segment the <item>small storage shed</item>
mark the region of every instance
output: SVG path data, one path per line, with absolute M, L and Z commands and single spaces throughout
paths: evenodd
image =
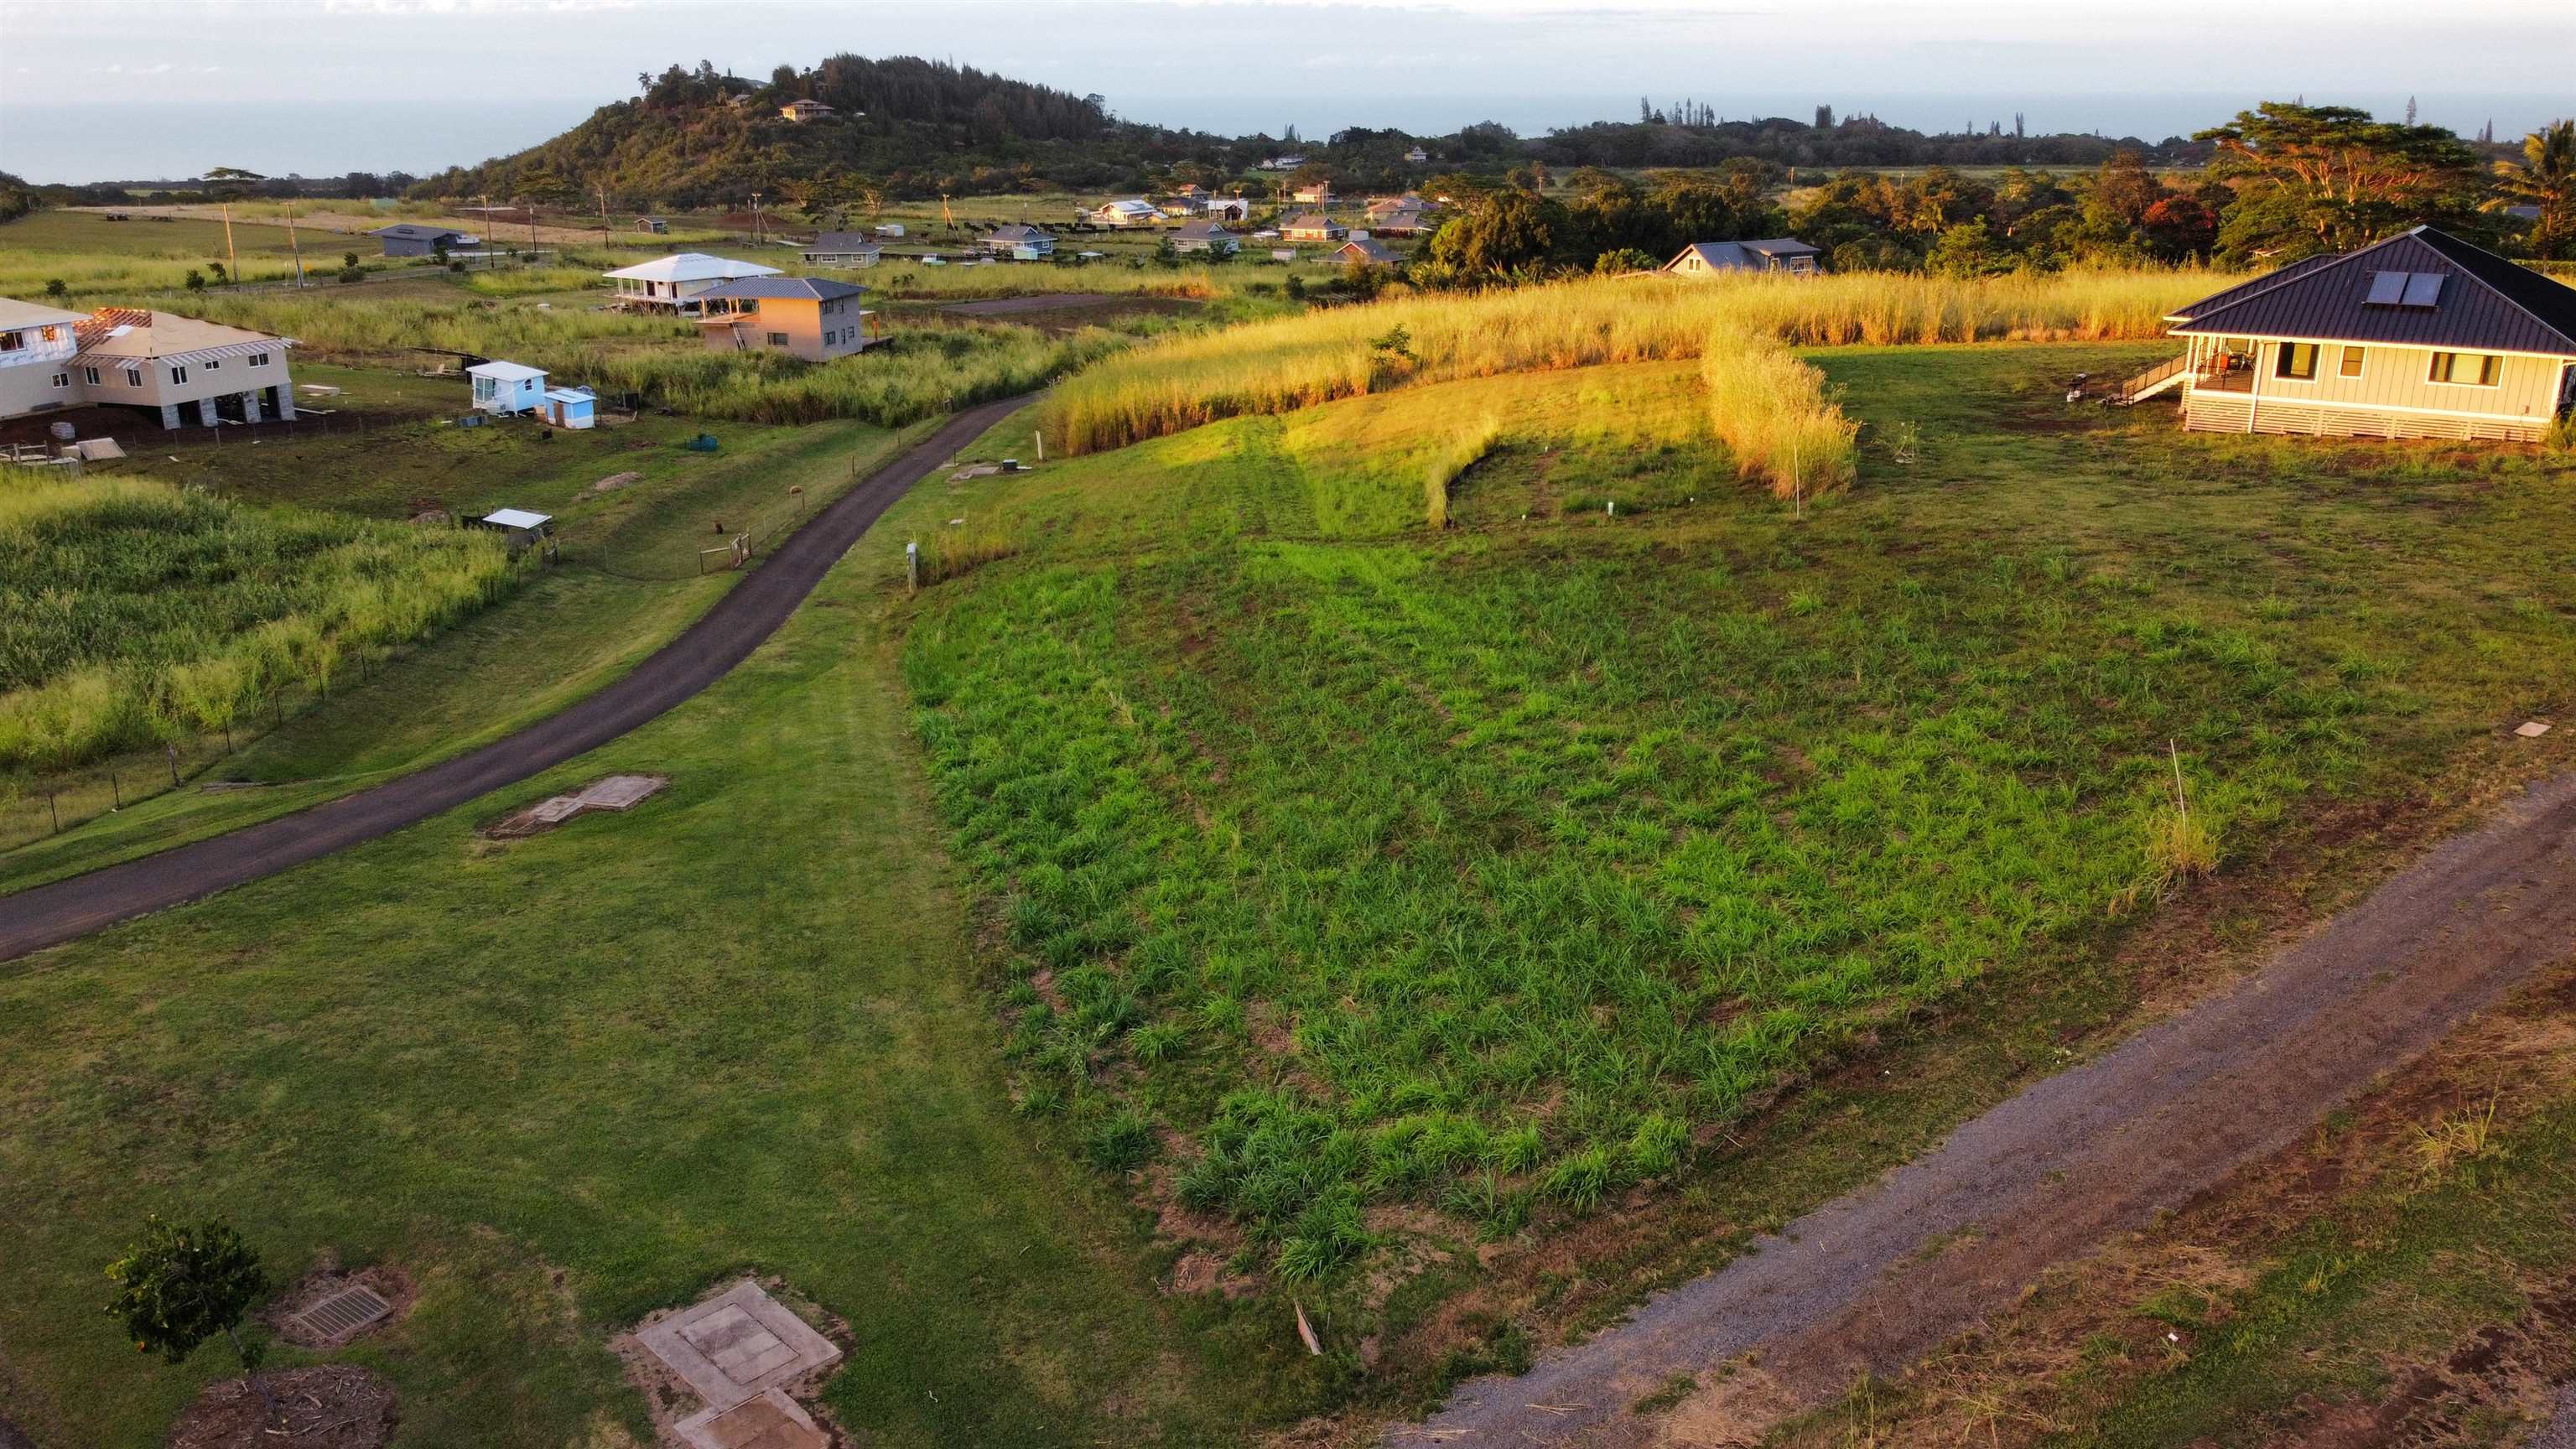
M 472 382 L 473 406 L 479 410 L 495 414 L 515 414 L 539 409 L 543 401 L 547 374 L 544 370 L 504 361 L 492 361 L 469 367 L 466 371 Z
M 556 427 L 574 430 L 585 430 L 594 427 L 595 394 L 588 388 L 549 388 L 543 395 L 543 416 Z
M 553 537 L 552 516 L 523 509 L 506 508 L 497 510 L 474 521 L 476 526 L 502 532 L 508 536 L 509 546 L 514 553 L 525 548 L 548 543 Z

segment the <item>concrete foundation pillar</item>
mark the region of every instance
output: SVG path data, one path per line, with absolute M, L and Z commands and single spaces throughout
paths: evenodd
M 261 420 L 261 390 L 253 389 L 239 395 L 239 401 L 242 408 L 244 421 L 255 424 Z
M 271 389 L 275 397 L 277 414 L 281 421 L 295 421 L 296 411 L 290 385 L 281 383 Z
M 164 404 L 159 408 L 161 424 L 165 430 L 176 430 L 180 425 L 179 407 L 175 404 Z

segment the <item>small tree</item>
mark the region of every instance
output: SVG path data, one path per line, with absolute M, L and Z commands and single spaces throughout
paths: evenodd
M 185 274 L 185 285 L 188 291 L 199 292 L 205 290 L 206 280 L 202 272 L 192 268 Z
M 146 1220 L 142 1239 L 104 1270 L 117 1289 L 104 1311 L 119 1321 L 139 1352 L 159 1351 L 171 1365 L 185 1361 L 204 1341 L 219 1334 L 229 1338 L 252 1389 L 260 1396 L 263 1425 L 274 1405 L 258 1373 L 264 1345 L 241 1337 L 239 1327 L 253 1305 L 268 1291 L 268 1281 L 258 1256 L 223 1219 L 215 1218 L 193 1228 L 172 1225 L 151 1214 Z
M 66 282 L 60 278 L 48 279 L 45 288 L 45 295 L 51 300 L 61 300 L 69 297 L 69 290 Z

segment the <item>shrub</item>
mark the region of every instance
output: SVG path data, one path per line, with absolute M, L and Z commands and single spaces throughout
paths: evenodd
M 1141 1167 L 1155 1155 L 1157 1140 L 1152 1122 L 1133 1108 L 1118 1110 L 1094 1124 L 1085 1137 L 1084 1154 L 1103 1171 L 1122 1172 Z

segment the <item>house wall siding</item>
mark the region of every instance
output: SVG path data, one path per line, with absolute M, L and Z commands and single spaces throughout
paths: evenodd
M 2185 425 L 2196 430 L 2235 431 L 2250 431 L 2358 436 L 2537 439 L 2555 414 L 2565 359 L 2504 355 L 2496 385 L 2489 387 L 2431 382 L 2432 348 L 2365 345 L 2362 377 L 2341 376 L 2342 342 L 2320 342 L 2316 379 L 2303 381 L 2276 375 L 2284 342 L 2262 342 L 2256 346 L 2254 393 L 2190 389 L 2185 400 Z

